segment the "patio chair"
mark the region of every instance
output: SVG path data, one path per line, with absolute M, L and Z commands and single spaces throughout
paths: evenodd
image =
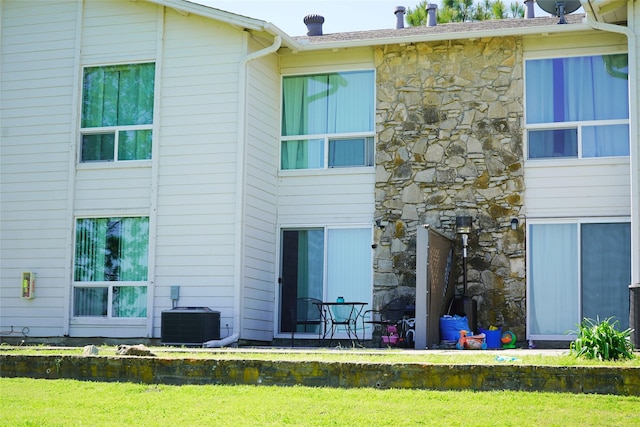
M 372 325 L 375 328 L 381 328 L 381 342 L 386 340 L 382 337 L 387 337 L 386 342 L 391 344 L 394 340 L 389 336 L 392 330 L 391 326 L 396 327 L 396 331 L 403 328 L 397 328 L 401 325 L 405 315 L 405 311 L 410 301 L 408 297 L 400 297 L 390 301 L 378 310 L 369 310 L 364 313 L 363 319 L 363 323 Z
M 320 310 L 320 306 L 321 300 L 315 298 L 303 297 L 298 299 L 295 305 L 291 310 L 292 321 L 291 342 L 291 347 L 294 347 L 294 336 L 297 331 L 299 325 L 304 326 L 304 332 L 307 332 L 307 328 L 310 326 L 317 327 L 319 338 L 322 330 L 320 326 L 322 323 L 322 318 Z

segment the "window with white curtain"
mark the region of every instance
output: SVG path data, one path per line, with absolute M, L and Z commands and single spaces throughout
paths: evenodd
M 374 97 L 375 83 L 373 70 L 294 76 L 284 76 L 283 82 L 281 156 L 281 170 L 372 166 L 374 150 Z
M 112 162 L 151 159 L 155 71 L 155 63 L 105 66 L 84 68 L 83 79 L 80 162 Z
M 529 282 L 527 306 L 528 318 L 528 334 L 533 338 L 560 339 L 573 339 L 566 332 L 575 331 L 583 318 L 599 319 L 612 318 L 619 322 L 618 326 L 622 331 L 629 326 L 629 298 L 628 289 L 631 279 L 631 257 L 630 222 L 586 222 L 577 220 L 555 223 L 533 223 L 529 225 Z
M 289 324 L 291 308 L 298 298 L 313 298 L 324 301 L 336 301 L 339 296 L 348 301 L 370 302 L 372 297 L 371 228 L 342 228 L 321 227 L 317 228 L 282 229 L 280 315 L 280 332 L 290 332 L 291 325 Z M 313 333 L 317 335 L 317 331 L 305 330 Z
M 525 62 L 527 148 L 528 159 L 614 157 L 629 156 L 628 54 L 614 54 L 544 59 L 530 59 Z
M 77 220 L 74 263 L 73 315 L 77 317 L 96 316 L 114 318 L 135 318 L 146 317 L 147 313 L 148 249 L 149 226 L 147 217 L 116 217 L 112 218 L 83 218 Z

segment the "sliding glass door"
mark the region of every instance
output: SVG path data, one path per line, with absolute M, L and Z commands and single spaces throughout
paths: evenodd
M 316 228 L 282 229 L 281 240 L 280 311 L 280 333 L 290 333 L 293 328 L 293 317 L 298 298 L 313 298 L 324 301 L 334 301 L 340 296 L 346 300 L 370 303 L 372 290 L 371 228 Z M 297 332 L 306 332 L 317 335 L 317 329 L 302 325 Z
M 628 287 L 631 279 L 630 224 L 625 222 L 596 223 L 574 221 L 561 223 L 532 223 L 529 229 L 529 279 L 527 312 L 528 322 L 527 328 L 530 339 L 548 339 L 563 340 L 572 339 L 567 332 L 576 330 L 582 318 L 603 319 L 612 317 L 619 322 L 619 329 L 626 329 L 629 324 L 629 310 Z

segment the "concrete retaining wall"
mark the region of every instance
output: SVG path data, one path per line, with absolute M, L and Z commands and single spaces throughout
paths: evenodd
M 517 365 L 446 365 L 413 363 L 395 364 L 373 363 L 334 363 L 313 361 L 303 362 L 248 360 L 178 359 L 148 357 L 120 356 L 116 357 L 55 355 L 0 355 L 0 376 L 101 381 L 124 381 L 144 383 L 183 384 L 251 384 L 258 385 L 352 387 L 402 388 L 444 390 L 509 390 L 607 394 L 640 396 L 640 367 L 568 367 Z

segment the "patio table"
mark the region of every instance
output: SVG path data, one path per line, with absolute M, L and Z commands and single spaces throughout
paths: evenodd
M 360 338 L 357 331 L 357 323 L 359 318 L 362 317 L 364 308 L 368 303 L 362 302 L 341 301 L 337 302 L 319 302 L 315 303 L 319 308 L 321 315 L 321 320 L 323 324 L 322 339 L 324 340 L 328 337 L 332 341 L 339 327 L 343 327 L 347 334 L 347 337 L 352 340 L 355 339 L 358 344 L 360 344 Z

